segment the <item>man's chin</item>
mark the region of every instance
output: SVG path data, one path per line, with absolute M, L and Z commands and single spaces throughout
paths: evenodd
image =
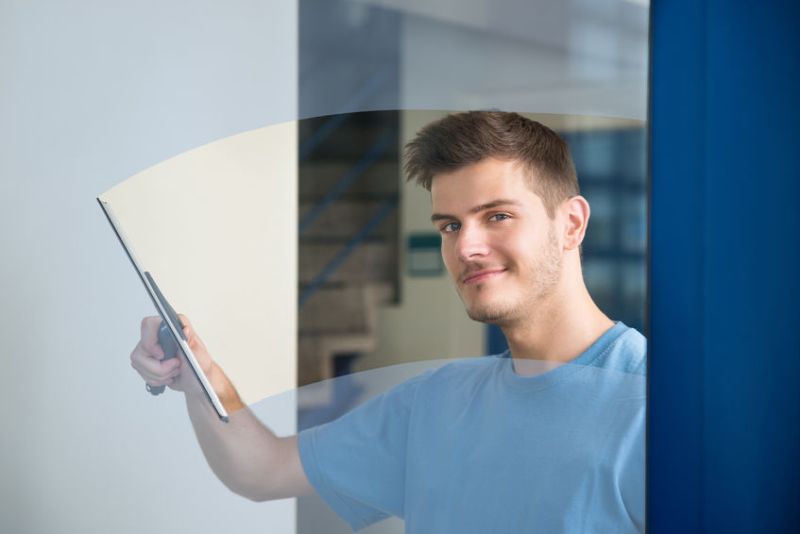
M 469 318 L 475 321 L 495 325 L 501 325 L 508 321 L 508 311 L 506 310 L 493 309 L 489 307 L 472 307 L 465 309 Z

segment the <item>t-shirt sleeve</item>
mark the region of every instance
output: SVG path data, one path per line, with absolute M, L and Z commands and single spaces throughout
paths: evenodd
M 392 515 L 404 518 L 406 451 L 410 420 L 418 387 L 426 375 L 422 375 L 405 382 L 369 401 L 336 420 L 301 432 L 298 437 L 299 450 L 303 467 L 311 484 L 334 511 L 356 530 Z

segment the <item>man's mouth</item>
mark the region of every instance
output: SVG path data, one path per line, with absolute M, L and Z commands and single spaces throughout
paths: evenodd
M 499 268 L 495 269 L 487 269 L 470 273 L 462 278 L 462 284 L 473 284 L 477 283 L 482 282 L 490 278 L 492 278 L 505 272 L 507 270 L 504 268 Z

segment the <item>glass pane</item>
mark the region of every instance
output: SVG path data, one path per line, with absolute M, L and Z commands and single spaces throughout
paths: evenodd
M 369 525 L 363 532 L 518 531 L 644 531 L 644 316 L 646 228 L 646 123 L 648 6 L 637 1 L 530 1 L 300 0 L 300 206 L 299 425 L 302 442 L 316 436 L 310 477 L 320 495 L 298 501 L 298 533 L 349 532 L 351 526 Z M 537 219 L 537 226 L 511 208 L 500 219 L 491 211 L 481 220 L 463 204 L 479 197 L 490 203 L 518 174 L 491 191 L 467 172 L 491 156 L 432 173 L 433 191 L 407 181 L 402 166 L 405 145 L 429 124 L 470 109 L 516 112 L 557 132 L 569 146 L 583 197 L 592 211 L 579 254 L 560 251 L 561 264 L 546 253 L 548 221 L 571 221 L 570 217 Z M 499 271 L 495 281 L 482 282 L 480 299 L 465 280 L 481 269 Z M 544 273 L 556 270 L 563 285 L 553 291 Z M 545 193 L 534 185 L 539 213 L 546 214 Z M 517 233 L 489 224 L 522 221 Z M 459 216 L 432 226 L 431 213 Z M 451 176 L 461 176 L 469 186 L 447 188 Z M 536 290 L 548 287 L 560 297 L 549 300 Z M 567 205 L 562 214 L 581 212 L 581 202 Z M 461 233 L 456 238 L 441 229 L 444 223 Z M 591 301 L 576 297 L 585 283 Z

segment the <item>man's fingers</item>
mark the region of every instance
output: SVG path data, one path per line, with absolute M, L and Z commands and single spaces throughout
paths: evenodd
M 178 313 L 178 317 L 184 329 L 185 332 L 186 328 L 192 329 L 192 327 L 191 323 L 187 317 L 185 315 Z
M 182 314 L 178 314 L 179 320 L 181 321 L 184 335 L 188 341 L 190 345 L 197 337 L 195 333 L 192 325 L 189 320 L 186 316 Z
M 167 375 L 154 375 L 147 373 L 141 373 L 140 371 L 140 375 L 144 380 L 145 382 L 151 385 L 167 385 L 172 384 L 175 379 L 180 375 L 180 371 L 174 372 Z
M 161 318 L 157 316 L 151 316 L 143 318 L 141 325 L 141 339 L 140 344 L 144 351 L 158 359 L 161 359 L 165 356 L 162 348 L 158 343 L 158 332 L 161 322 Z
M 131 357 L 132 366 L 146 379 L 154 378 L 160 380 L 162 380 L 171 374 L 178 373 L 181 363 L 179 358 L 174 358 L 166 360 L 160 360 L 148 354 L 143 350 L 139 349 L 134 351 Z
M 197 357 L 203 360 L 205 359 L 203 354 L 206 350 L 206 349 L 202 341 L 196 333 L 187 317 L 181 314 L 177 314 L 182 323 L 184 328 L 183 332 L 187 340 L 187 343 Z
M 136 363 L 132 363 L 132 365 L 143 378 L 148 379 L 162 380 L 167 378 L 176 376 L 180 374 L 182 365 L 181 366 L 180 362 L 174 364 L 171 360 L 163 365 L 165 366 L 161 368 L 155 368 L 148 366 L 147 367 L 138 365 Z
M 143 318 L 141 325 L 141 335 L 140 339 L 130 356 L 131 366 L 136 370 L 146 383 L 153 387 L 164 386 L 183 391 L 189 377 L 183 375 L 182 370 L 188 369 L 181 360 L 185 357 L 179 350 L 176 358 L 165 359 L 164 349 L 158 344 L 158 333 L 163 320 L 158 316 L 152 316 Z M 186 317 L 181 315 L 180 319 L 187 339 L 194 338 L 196 346 L 202 347 L 202 344 L 192 330 L 191 324 Z M 203 354 L 207 360 L 208 355 Z
M 146 382 L 148 384 L 152 387 L 153 386 L 168 386 L 173 384 L 175 380 L 175 378 L 174 377 L 163 380 L 147 379 Z
M 165 359 L 163 348 L 158 344 L 158 333 L 163 320 L 157 316 L 143 318 L 141 325 L 141 338 L 131 354 L 131 365 L 147 383 L 153 386 L 169 386 L 174 389 L 184 390 L 191 381 L 191 370 L 185 377 L 181 370 L 187 369 L 188 362 L 180 361 L 185 357 L 180 350 L 176 358 Z M 183 333 L 202 368 L 206 370 L 210 365 L 210 358 L 205 347 L 186 316 L 179 313 L 178 317 L 183 328 Z

